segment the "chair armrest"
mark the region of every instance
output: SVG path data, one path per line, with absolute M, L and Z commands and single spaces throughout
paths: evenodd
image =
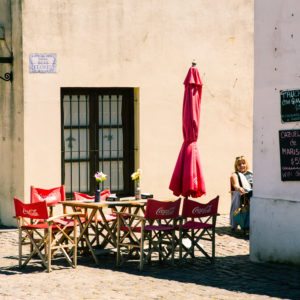
M 73 213 L 68 213 L 55 216 L 49 218 L 45 221 L 49 222 L 56 221 L 54 220 L 64 218 L 68 217 L 72 217 L 76 216 L 81 217 L 85 217 L 85 215 L 80 212 L 71 212 Z

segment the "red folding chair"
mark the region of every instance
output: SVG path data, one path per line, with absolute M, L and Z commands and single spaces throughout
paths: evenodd
M 26 204 L 14 197 L 15 212 L 18 223 L 19 237 L 19 267 L 25 267 L 28 263 L 36 254 L 40 257 L 42 265 L 50 272 L 51 270 L 51 261 L 54 257 L 54 253 L 61 252 L 69 264 L 75 269 L 77 265 L 77 234 L 76 225 L 77 227 L 76 217 L 81 213 L 71 213 L 53 217 L 49 217 L 47 206 L 45 201 L 39 201 L 34 203 Z M 29 239 L 31 246 L 29 255 L 23 263 L 23 246 L 28 245 L 27 240 Z M 61 220 L 63 218 L 67 224 L 63 225 L 57 221 Z M 69 230 L 71 225 L 73 226 L 73 230 Z M 73 256 L 71 259 L 71 252 Z
M 145 211 L 144 216 L 135 215 L 121 212 L 117 213 L 118 217 L 117 234 L 117 266 L 119 266 L 127 260 L 131 258 L 133 254 L 137 251 L 140 259 L 139 265 L 139 269 L 143 270 L 144 260 L 150 262 L 154 252 L 158 252 L 158 257 L 160 262 L 167 260 L 171 255 L 171 261 L 173 265 L 174 259 L 175 231 L 178 218 L 181 198 L 175 201 L 160 201 L 152 199 L 148 199 Z M 148 247 L 144 248 L 147 243 Z
M 74 198 L 74 200 L 94 200 L 95 198 L 95 196 L 93 195 L 89 195 L 84 193 L 78 192 L 73 192 Z M 108 198 L 110 194 L 110 190 L 109 189 L 105 189 L 100 192 L 100 200 L 104 201 Z
M 193 258 L 195 257 L 195 249 L 200 251 L 206 257 L 212 262 L 214 262 L 215 256 L 215 229 L 218 212 L 219 195 L 212 200 L 206 204 L 204 204 L 185 198 L 183 204 L 182 215 L 183 221 L 179 228 L 180 233 L 179 236 L 180 259 L 190 256 Z M 211 242 L 211 255 L 208 254 L 208 250 L 204 250 L 204 246 L 199 242 L 203 240 Z M 184 241 L 186 239 L 190 242 L 188 247 Z M 206 243 L 205 247 L 208 245 Z
M 36 186 L 31 186 L 30 189 L 30 203 L 34 203 L 45 202 L 48 208 L 50 217 L 53 216 L 54 207 L 56 207 L 61 201 L 65 201 L 66 199 L 65 189 L 64 185 L 60 185 L 62 186 L 47 189 L 35 187 Z M 68 223 L 68 220 L 64 220 L 63 218 L 59 221 L 62 223 L 69 226 L 72 230 L 73 224 Z M 67 213 L 64 210 L 63 213 Z M 39 220 L 35 220 L 36 223 Z M 25 239 L 24 242 L 25 244 Z

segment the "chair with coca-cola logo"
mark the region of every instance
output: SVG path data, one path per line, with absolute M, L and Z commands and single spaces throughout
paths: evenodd
M 51 270 L 51 262 L 54 257 L 54 252 L 56 258 L 61 257 L 57 255 L 59 251 L 70 265 L 74 269 L 77 265 L 77 229 L 76 231 L 77 222 L 76 218 L 81 214 L 78 212 L 49 217 L 46 201 L 42 201 L 26 204 L 14 197 L 14 204 L 19 233 L 19 266 L 24 268 L 33 257 L 34 259 L 37 255 L 41 260 L 42 265 L 50 272 Z M 28 244 L 28 239 L 31 246 L 25 260 L 23 262 L 23 247 Z M 65 225 L 61 224 L 60 219 L 65 219 Z M 69 230 L 71 225 L 74 230 Z
M 49 216 L 53 216 L 54 211 L 54 207 L 56 207 L 61 201 L 65 201 L 66 200 L 65 189 L 64 184 L 60 186 L 46 189 L 33 186 L 30 186 L 30 203 L 46 202 L 47 208 L 48 208 Z M 34 220 L 36 221 L 31 220 L 31 222 L 42 222 L 39 220 Z M 26 236 L 24 236 L 24 244 L 25 242 Z M 33 250 L 32 247 L 31 250 Z
M 47 189 L 35 187 L 36 186 L 31 186 L 30 191 L 30 201 L 31 203 L 35 203 L 43 201 L 45 201 L 49 210 L 50 215 L 53 215 L 53 208 L 61 202 L 66 200 L 65 186 L 63 185 L 56 187 Z
M 183 203 L 182 214 L 182 221 L 179 227 L 179 254 L 180 260 L 189 257 L 195 258 L 195 250 L 199 251 L 212 262 L 214 262 L 215 256 L 215 230 L 218 213 L 219 196 L 218 196 L 205 204 L 185 198 Z M 207 241 L 210 243 L 201 244 L 200 241 Z M 211 251 L 207 250 L 210 248 Z
M 161 201 L 148 198 L 145 210 L 144 216 L 137 215 L 133 215 L 127 212 L 123 213 L 121 212 L 117 213 L 118 218 L 117 229 L 117 266 L 119 266 L 127 260 L 138 257 L 139 259 L 139 269 L 142 270 L 144 265 L 144 261 L 151 262 L 152 256 L 154 253 L 158 253 L 158 258 L 159 262 L 166 261 L 169 257 L 173 265 L 174 259 L 175 233 L 177 221 L 178 221 L 180 204 L 181 199 L 173 201 Z
M 61 184 L 61 186 L 50 188 L 46 188 L 48 189 L 32 186 L 30 188 L 30 203 L 46 202 L 49 214 L 50 217 L 54 215 L 54 213 L 55 207 L 59 207 L 58 206 L 61 202 L 66 200 L 65 186 Z M 73 226 L 74 225 L 63 218 L 59 219 L 61 220 L 56 220 L 57 222 L 59 221 L 63 224 L 61 225 L 67 225 L 72 231 Z M 60 206 L 59 209 L 55 209 L 60 212 Z M 63 213 L 65 214 L 66 212 L 64 209 Z M 36 223 L 39 220 L 35 220 Z

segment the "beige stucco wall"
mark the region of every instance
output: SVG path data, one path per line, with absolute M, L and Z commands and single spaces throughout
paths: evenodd
M 14 58 L 13 65 L 9 64 L 0 64 L 0 76 L 4 77 L 4 73 L 13 71 L 13 82 L 0 80 L 0 162 L 1 166 L 0 171 L 0 222 L 7 225 L 14 224 L 12 217 L 14 214 L 13 197 L 16 195 L 23 196 L 24 182 L 24 167 L 23 128 L 23 101 L 22 78 L 22 57 L 21 53 L 22 45 L 21 29 L 22 27 L 20 17 L 21 5 L 20 0 L 12 1 L 4 0 L 0 2 L 0 23 L 5 29 L 5 42 L 0 39 L 0 56 L 9 57 L 12 50 Z
M 141 184 L 143 191 L 152 192 L 157 198 L 173 198 L 168 188 L 170 180 L 182 142 L 181 115 L 183 92 L 183 81 L 193 59 L 197 60 L 199 70 L 204 84 L 199 137 L 199 148 L 207 189 L 207 194 L 202 201 L 206 201 L 217 194 L 221 196 L 221 212 L 228 212 L 230 203 L 229 180 L 235 156 L 245 154 L 251 159 L 252 145 L 253 31 L 253 0 L 220 0 L 216 1 L 204 0 L 157 0 L 151 1 L 129 0 L 89 0 L 85 1 L 77 0 L 25 0 L 23 4 L 22 18 L 23 30 L 24 106 L 24 159 L 25 163 L 24 198 L 29 199 L 29 185 L 48 187 L 58 185 L 61 181 L 61 168 L 60 87 L 135 87 L 139 89 L 139 158 L 143 176 Z M 29 74 L 29 57 L 30 53 L 57 53 L 57 74 Z

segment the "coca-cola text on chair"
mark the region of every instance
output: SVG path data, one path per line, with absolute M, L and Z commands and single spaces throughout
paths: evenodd
M 61 252 L 71 266 L 75 268 L 77 264 L 77 231 L 76 229 L 77 223 L 76 219 L 81 213 L 72 213 L 49 217 L 46 201 L 42 201 L 26 204 L 14 197 L 14 203 L 19 233 L 19 267 L 25 267 L 32 258 L 37 254 L 41 260 L 42 265 L 50 272 L 51 270 L 51 261 L 53 258 L 54 252 Z M 23 263 L 23 246 L 28 245 L 27 241 L 29 238 L 31 245 L 29 254 Z M 73 230 L 69 230 L 72 224 Z M 63 218 L 64 224 L 60 223 Z M 26 235 L 26 239 L 24 239 L 24 235 Z
M 195 258 L 195 250 L 199 251 L 212 262 L 214 262 L 215 256 L 215 230 L 218 211 L 219 196 L 218 196 L 205 204 L 185 198 L 183 203 L 182 214 L 182 222 L 179 228 L 179 243 L 180 259 L 190 257 Z M 209 251 L 205 248 L 209 245 L 206 242 L 205 247 L 200 243 L 202 241 L 209 241 L 211 245 L 211 250 L 209 255 Z M 190 241 L 189 246 L 185 241 Z
M 144 261 L 150 262 L 154 252 L 157 252 L 160 262 L 167 260 L 171 255 L 171 262 L 174 263 L 174 246 L 176 223 L 178 220 L 180 204 L 180 199 L 173 201 L 161 201 L 148 198 L 144 215 L 145 216 L 134 215 L 127 213 L 117 213 L 118 217 L 117 244 L 117 266 L 119 266 L 126 260 L 131 258 L 134 253 L 138 252 L 139 256 L 139 269 L 142 270 L 144 265 Z
M 51 216 L 53 213 L 53 208 L 61 202 L 66 200 L 65 186 L 61 184 L 61 186 L 50 188 L 47 189 L 33 186 L 31 186 L 30 193 L 30 201 L 31 203 L 35 203 L 43 201 L 45 201 L 49 210 Z

